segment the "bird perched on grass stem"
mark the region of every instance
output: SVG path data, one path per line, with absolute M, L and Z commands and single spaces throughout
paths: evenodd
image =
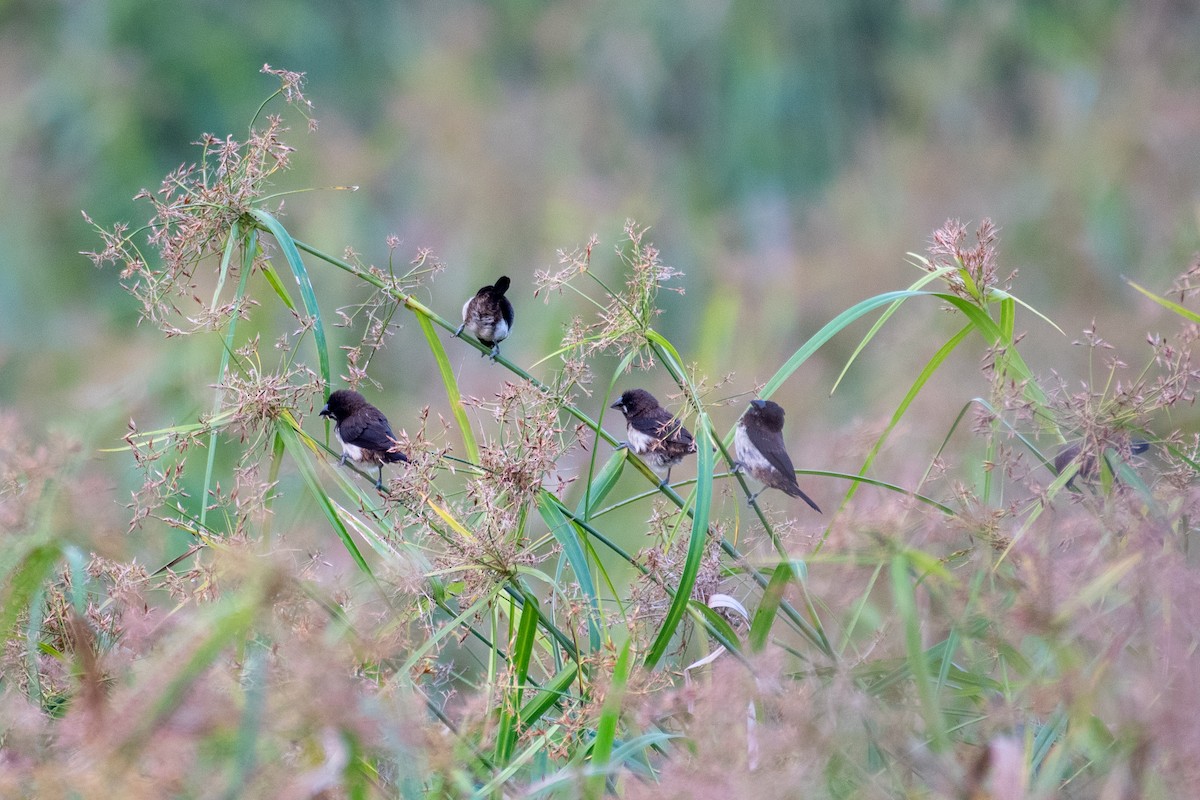
M 669 483 L 671 467 L 679 463 L 685 455 L 696 452 L 696 445 L 692 434 L 648 392 L 642 389 L 626 390 L 610 407 L 622 411 L 627 423 L 627 440 L 621 444 L 644 460 L 661 479 L 660 486 Z
M 482 344 L 491 348 L 490 356 L 493 362 L 499 353 L 499 343 L 509 336 L 514 320 L 514 308 L 505 295 L 510 286 L 510 279 L 506 276 L 500 276 L 493 285 L 481 287 L 475 295 L 467 300 L 463 307 L 462 314 L 463 322 L 455 332 L 455 337 L 460 336 L 464 329 L 477 338 Z
M 342 447 L 340 464 L 344 465 L 348 459 L 360 463 L 376 463 L 379 470 L 376 489 L 383 491 L 382 473 L 383 463 L 408 462 L 407 456 L 398 450 L 398 443 L 385 416 L 356 391 L 345 389 L 330 394 L 319 415 L 335 420 L 335 434 Z
M 765 485 L 747 501 L 753 504 L 765 488 L 777 488 L 790 496 L 800 498 L 820 514 L 820 507 L 798 487 L 793 464 L 786 450 L 782 434 L 785 413 L 782 407 L 772 401 L 757 399 L 752 401 L 737 426 L 734 442 L 737 461 L 735 468 L 748 470 L 752 476 Z

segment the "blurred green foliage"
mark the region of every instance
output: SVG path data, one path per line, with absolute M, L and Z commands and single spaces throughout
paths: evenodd
M 662 329 L 717 374 L 738 365 L 745 380 L 756 380 L 836 312 L 874 291 L 905 285 L 913 276 L 897 254 L 922 250 L 930 231 L 948 217 L 997 220 L 1011 268 L 1020 268 L 1023 291 L 1069 332 L 1059 348 L 1032 354 L 1035 370 L 1077 371 L 1069 337 L 1090 321 L 1126 313 L 1132 300 L 1122 274 L 1163 290 L 1197 247 L 1194 82 L 1200 71 L 1200 14 L 1185 4 L 1013 3 L 859 0 L 846 3 L 688 2 L 450 3 L 153 3 L 118 0 L 106 3 L 0 4 L 0 178 L 7 188 L 0 201 L 0 402 L 30 408 L 56 396 L 64 419 L 81 410 L 122 422 L 144 395 L 111 389 L 114 379 L 186 387 L 196 382 L 183 360 L 155 364 L 153 333 L 126 337 L 136 312 L 111 275 L 95 272 L 78 253 L 97 244 L 79 209 L 103 224 L 140 218 L 129 197 L 199 151 L 183 146 L 204 132 L 241 136 L 270 81 L 257 72 L 262 63 L 307 72 L 320 129 L 291 134 L 300 155 L 285 187 L 358 185 L 355 195 L 322 192 L 288 198 L 289 227 L 331 252 L 350 245 L 370 260 L 385 260 L 384 236 L 401 237 L 400 258 L 429 246 L 451 266 L 432 301 L 441 307 L 504 270 L 521 286 L 595 231 L 610 249 L 626 216 L 653 226 L 655 240 L 687 274 L 688 296 L 667 299 Z M 813 409 L 816 419 L 878 413 L 877 390 L 852 376 L 837 410 Z M 520 335 L 538 353 L 557 337 L 563 317 L 525 312 Z M 378 365 L 381 376 L 425 368 L 398 351 Z M 1121 344 L 1141 341 L 1139 325 L 1106 332 Z M 834 344 L 818 367 L 833 371 L 848 344 Z M 412 382 L 398 377 L 387 388 L 408 393 Z

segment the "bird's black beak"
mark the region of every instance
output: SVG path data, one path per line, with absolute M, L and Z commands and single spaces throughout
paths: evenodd
M 609 406 L 612 409 L 622 410 L 623 406 L 622 401 L 618 400 Z
M 333 417 L 329 410 L 328 405 L 325 405 L 319 413 L 319 416 L 324 417 Z
M 761 399 L 755 399 L 750 402 L 750 405 L 756 409 L 761 410 L 765 405 L 765 401 Z

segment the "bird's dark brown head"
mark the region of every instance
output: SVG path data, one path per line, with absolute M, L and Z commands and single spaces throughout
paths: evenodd
M 651 412 L 660 406 L 657 400 L 648 391 L 641 389 L 632 389 L 624 392 L 617 401 L 613 403 L 610 407 L 621 411 L 627 419 Z
M 497 279 L 493 287 L 496 293 L 503 296 L 510 287 L 510 279 L 506 276 L 502 276 Z
M 748 420 L 755 421 L 768 431 L 779 432 L 783 430 L 785 413 L 782 407 L 773 401 L 757 399 L 752 401 L 744 416 Z
M 333 418 L 336 423 L 343 420 L 368 403 L 361 393 L 352 390 L 344 389 L 331 393 L 324 408 L 320 412 L 320 416 Z

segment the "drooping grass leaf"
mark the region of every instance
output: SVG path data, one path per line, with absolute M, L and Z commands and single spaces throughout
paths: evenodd
M 506 764 L 516 740 L 517 731 L 515 722 L 519 715 L 525 685 L 528 679 L 529 666 L 536 637 L 539 619 L 539 604 L 536 598 L 527 594 L 521 611 L 519 624 L 509 655 L 515 673 L 513 678 L 514 682 L 510 694 L 511 699 L 505 702 L 501 708 L 494 757 L 496 764 Z
M 784 561 L 776 566 L 754 614 L 749 635 L 749 647 L 752 652 L 761 652 L 765 645 L 788 583 L 793 579 L 792 563 Z
M 614 667 L 611 684 L 602 706 L 591 751 L 590 768 L 591 773 L 586 784 L 586 797 L 595 800 L 603 795 L 607 774 L 607 768 L 610 762 L 625 691 L 631 668 L 631 640 L 627 639 L 623 645 Z
M 537 504 L 538 510 L 551 533 L 562 548 L 588 605 L 589 612 L 587 616 L 590 650 L 597 653 L 601 645 L 600 619 L 601 615 L 599 602 L 589 563 L 575 526 L 564 515 L 558 504 L 558 500 L 549 492 L 543 489 L 537 495 Z
M 454 372 L 442 343 L 433 326 L 429 317 L 422 314 L 414 314 L 424 333 L 431 352 L 438 366 L 447 394 L 452 412 L 459 427 L 467 457 L 473 464 L 479 464 L 481 460 L 478 445 L 461 399 L 461 395 Z
M 1169 310 L 1183 318 L 1195 324 L 1200 324 L 1200 314 L 1169 300 L 1146 289 L 1140 285 L 1130 280 L 1126 279 L 1126 283 L 1134 289 L 1161 306 Z
M 908 298 L 904 297 L 892 301 L 888 308 L 883 312 L 859 342 L 850 356 L 832 385 L 829 394 L 833 394 L 859 355 L 874 338 L 880 330 Z M 941 278 L 953 268 L 941 267 L 928 272 L 908 287 L 907 291 L 911 292 L 920 290 L 924 285 Z
M 627 459 L 624 451 L 618 451 L 613 453 L 598 474 L 589 484 L 584 496 L 581 500 L 576 512 L 576 516 L 584 520 L 590 520 L 597 508 L 617 484 L 621 475 Z
M 796 370 L 815 352 L 835 335 L 861 317 L 882 306 L 914 297 L 928 295 L 926 292 L 906 290 L 885 293 L 862 301 L 841 313 L 823 327 L 800 347 L 776 372 L 766 383 L 759 395 L 765 399 L 771 397 Z
M 708 522 L 712 498 L 713 451 L 709 434 L 710 425 L 706 419 L 702 419 L 697 426 L 696 438 L 698 474 L 689 547 L 672 602 L 656 636 L 645 658 L 644 664 L 647 669 L 653 669 L 662 658 L 682 618 L 693 589 L 707 545 L 708 534 Z
M 338 536 L 346 550 L 360 570 L 370 577 L 373 573 L 346 527 L 335 504 L 325 491 L 318 478 L 310 458 L 310 452 L 301 442 L 296 433 L 297 423 L 286 413 L 287 418 L 275 427 L 283 440 L 285 447 L 296 465 L 306 485 Z
M 870 469 L 876 457 L 917 396 L 953 351 L 963 342 L 973 329 L 971 324 L 960 329 L 956 334 L 946 341 L 920 371 L 893 413 L 887 425 L 873 444 L 859 471 L 859 476 L 865 476 Z M 842 501 L 843 506 L 850 501 L 857 492 L 861 484 L 855 481 L 848 489 Z M 820 549 L 821 543 L 816 548 Z
M 897 553 L 892 557 L 891 570 L 895 608 L 904 632 L 904 639 L 907 655 L 907 666 L 916 686 L 927 734 L 936 753 L 944 752 L 948 746 L 943 717 L 935 693 L 927 656 L 921 644 L 921 623 L 911 578 L 910 563 L 905 553 Z
M 286 229 L 276 217 L 260 208 L 250 210 L 250 215 L 265 227 L 276 240 L 299 285 L 306 315 L 312 319 L 315 345 L 317 349 L 320 375 L 327 390 L 332 387 L 327 341 L 324 325 L 310 277 L 294 241 Z

